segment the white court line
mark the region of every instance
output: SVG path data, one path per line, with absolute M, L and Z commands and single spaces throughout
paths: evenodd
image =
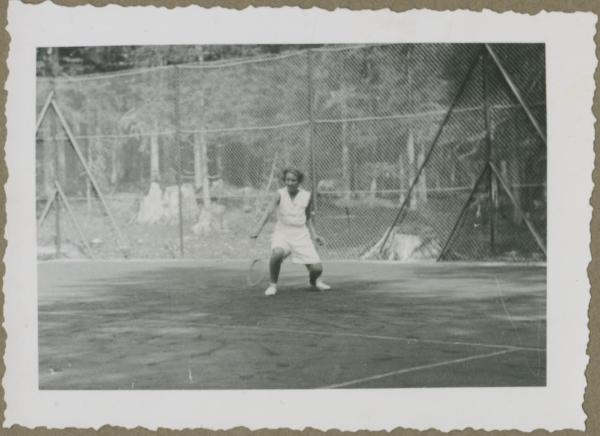
M 307 330 L 298 330 L 242 325 L 237 326 L 233 325 L 224 325 L 204 323 L 194 325 L 201 327 L 211 327 L 236 330 L 253 330 L 269 332 L 275 332 L 295 334 L 314 335 L 340 337 L 349 337 L 365 339 L 392 340 L 391 341 L 415 343 L 427 343 L 445 345 L 449 345 L 468 346 L 486 348 L 499 348 L 505 351 L 545 351 L 545 348 L 515 346 L 509 345 L 481 343 L 476 343 L 457 341 L 444 341 L 428 339 L 422 339 L 402 337 L 362 334 L 338 332 L 327 332 Z
M 324 265 L 331 264 L 368 265 L 373 264 L 403 266 L 411 267 L 428 266 L 433 266 L 441 268 L 468 267 L 480 267 L 484 268 L 491 267 L 547 267 L 546 262 L 517 262 L 487 261 L 483 262 L 467 261 L 459 261 L 437 262 L 435 260 L 407 261 L 375 260 L 337 259 L 330 259 L 322 261 Z M 193 258 L 111 258 L 102 259 L 75 258 L 69 259 L 58 259 L 38 260 L 38 263 L 75 263 L 79 262 L 84 263 L 116 263 L 120 264 L 125 263 L 169 263 L 196 264 L 201 266 L 202 263 L 212 264 L 229 263 L 246 263 L 253 260 L 249 258 L 229 259 Z
M 546 267 L 546 262 L 540 261 L 521 261 L 517 262 L 505 261 L 484 261 L 480 262 L 474 261 L 447 261 L 439 262 L 434 259 L 428 260 L 403 261 L 385 260 L 361 259 L 360 260 L 352 259 L 347 260 L 343 259 L 326 259 L 321 263 L 326 264 L 354 264 L 358 265 L 363 264 L 367 265 L 374 264 L 387 264 L 399 266 L 433 266 L 441 268 L 450 267 L 448 268 L 463 267 Z
M 518 351 L 515 349 L 508 349 L 506 350 L 483 354 L 475 355 L 464 358 L 457 359 L 431 364 L 412 367 L 390 372 L 363 378 L 351 380 L 349 381 L 317 388 L 318 389 L 330 389 L 344 387 L 358 384 L 366 381 L 370 381 L 421 370 L 433 368 L 465 362 L 473 360 L 482 359 Z

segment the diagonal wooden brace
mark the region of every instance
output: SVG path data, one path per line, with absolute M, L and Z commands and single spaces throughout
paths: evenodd
M 48 109 L 53 99 L 54 93 L 54 91 L 51 91 L 48 96 L 42 109 L 37 119 L 35 132 L 37 133 L 44 119 Z
M 56 189 L 60 198 L 63 202 L 67 210 L 69 216 L 74 226 L 79 234 L 79 236 L 85 247 L 89 257 L 93 259 L 93 254 L 91 249 L 75 216 L 71 208 L 67 198 L 59 184 L 57 180 L 55 183 Z
M 56 200 L 57 192 L 56 188 L 48 199 L 40 217 L 38 220 L 37 226 L 38 230 L 42 225 L 53 203 Z
M 502 75 L 504 79 L 511 91 L 517 99 L 519 103 L 523 108 L 526 114 L 533 126 L 537 133 L 543 141 L 547 147 L 547 141 L 546 136 L 530 109 L 521 95 L 518 89 L 512 80 L 495 53 L 489 44 L 486 43 L 485 46 L 487 51 Z
M 544 243 L 541 237 L 514 197 L 507 183 L 506 183 L 493 163 L 490 162 L 489 165 L 496 178 L 525 222 L 528 229 L 534 238 L 539 248 L 541 249 L 545 256 L 547 256 L 546 248 Z
M 99 198 L 110 220 L 117 237 L 118 244 L 123 253 L 126 254 L 127 250 L 122 243 L 122 236 L 115 219 L 111 212 L 105 199 L 92 173 L 87 165 L 86 161 L 78 146 L 77 142 L 68 125 L 60 109 L 53 98 L 51 105 L 58 117 L 64 129 L 75 152 Z

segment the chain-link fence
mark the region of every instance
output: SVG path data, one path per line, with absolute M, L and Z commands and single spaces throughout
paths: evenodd
M 367 46 L 336 46 L 286 52 L 280 56 L 173 66 L 101 75 L 66 78 L 38 78 L 37 184 L 40 251 L 50 255 L 71 250 L 96 256 L 245 258 L 266 247 L 270 230 L 267 226 L 256 249 L 251 247 L 248 237 L 280 182 L 281 169 L 292 165 L 306 173 L 305 187 L 313 192 L 316 228 L 327 241 L 323 255 L 329 258 L 446 259 L 540 259 L 545 257 L 546 208 L 545 87 L 544 45 L 531 44 L 483 45 L 477 44 L 395 44 Z

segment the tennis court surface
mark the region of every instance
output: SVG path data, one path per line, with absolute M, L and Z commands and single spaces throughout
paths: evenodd
M 284 263 L 278 295 L 265 298 L 262 287 L 249 288 L 245 281 L 247 262 L 159 261 L 57 261 L 38 264 L 39 358 L 39 385 L 41 389 L 259 389 L 543 386 L 546 382 L 546 267 L 532 265 L 410 264 L 342 262 L 326 263 L 324 279 L 335 288 L 328 292 L 314 292 L 308 287 L 304 268 Z

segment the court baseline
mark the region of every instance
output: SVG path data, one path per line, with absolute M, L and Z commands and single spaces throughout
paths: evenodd
M 421 370 L 456 364 L 479 359 L 483 359 L 514 352 L 521 351 L 517 349 L 505 349 L 505 350 L 482 354 L 475 355 L 463 358 L 450 360 L 431 364 L 417 366 L 409 368 L 405 368 L 390 372 L 352 380 L 345 382 L 320 387 L 316 389 L 332 389 L 350 386 L 364 382 L 380 379 L 397 375 L 404 374 Z
M 309 335 L 314 335 L 338 337 L 351 337 L 365 339 L 372 339 L 387 340 L 412 343 L 427 343 L 445 345 L 470 346 L 475 347 L 501 349 L 505 351 L 545 351 L 545 348 L 533 347 L 526 347 L 509 345 L 452 341 L 445 341 L 430 339 L 423 339 L 403 337 L 388 336 L 364 334 L 337 332 L 328 332 L 309 330 L 301 330 L 254 326 L 240 325 L 227 325 L 204 323 L 200 323 L 195 326 L 240 330 L 252 330 L 270 332 L 274 332 Z

